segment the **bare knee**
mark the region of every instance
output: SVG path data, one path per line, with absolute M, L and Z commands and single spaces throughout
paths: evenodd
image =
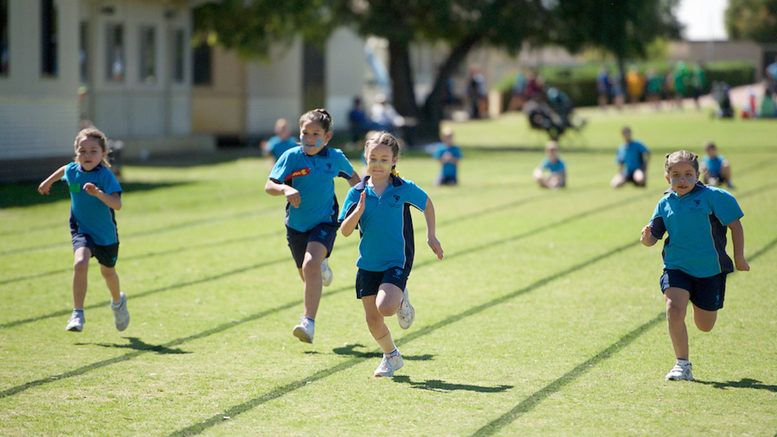
M 307 277 L 308 276 L 316 273 L 320 275 L 321 271 L 321 267 L 320 262 L 316 262 L 312 257 L 306 257 L 303 263 L 302 268 L 303 276 Z
M 670 299 L 667 299 L 666 304 L 666 314 L 667 320 L 671 322 L 678 321 L 682 321 L 685 319 L 686 311 L 686 305 L 682 305 Z
M 383 318 L 380 314 L 376 313 L 366 314 L 365 319 L 367 324 L 370 331 L 373 336 L 382 336 L 385 324 Z
M 104 266 L 101 265 L 101 272 L 103 277 L 107 279 L 116 277 L 118 276 L 116 271 L 114 267 L 110 267 Z
M 73 264 L 74 270 L 77 273 L 85 273 L 88 271 L 89 259 L 90 258 L 82 257 L 76 257 Z
M 376 304 L 378 311 L 382 316 L 387 317 L 391 316 L 395 314 L 398 308 L 387 300 L 383 300 L 383 301 Z

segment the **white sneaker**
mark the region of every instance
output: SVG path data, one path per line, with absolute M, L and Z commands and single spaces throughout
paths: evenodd
M 117 331 L 122 331 L 126 329 L 129 325 L 130 317 L 127 307 L 127 302 L 125 294 L 122 291 L 120 294 L 120 299 L 119 303 L 115 305 L 111 303 L 111 308 L 114 314 L 114 320 Z
M 293 335 L 303 342 L 308 343 L 312 343 L 314 334 L 314 324 L 312 323 L 303 315 L 301 318 L 300 323 L 294 327 L 293 331 Z
M 85 317 L 81 314 L 73 312 L 69 319 L 66 327 L 66 331 L 79 332 L 83 331 L 83 326 L 85 322 Z
M 399 308 L 397 312 L 397 318 L 399 325 L 402 329 L 408 329 L 414 321 L 414 316 L 415 314 L 413 306 L 410 304 L 409 299 L 408 289 L 406 287 L 403 291 L 402 299 Z
M 382 360 L 380 364 L 374 372 L 374 377 L 392 377 L 395 371 L 403 367 L 403 357 L 399 354 L 392 356 L 384 353 Z
M 683 361 L 678 360 L 673 368 L 668 373 L 665 378 L 667 380 L 684 380 L 693 381 L 694 379 L 692 373 L 692 365 L 690 361 L 682 360 Z
M 329 259 L 325 258 L 321 265 L 322 271 L 322 286 L 328 286 L 332 283 L 333 279 L 333 273 L 331 269 L 328 265 L 328 260 Z

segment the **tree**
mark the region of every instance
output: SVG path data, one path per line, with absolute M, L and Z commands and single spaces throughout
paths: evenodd
M 777 0 L 729 0 L 729 5 L 725 12 L 725 24 L 728 35 L 731 39 L 746 39 L 764 43 L 773 43 L 777 42 Z
M 553 34 L 552 40 L 574 52 L 591 45 L 606 50 L 615 56 L 622 81 L 625 76 L 625 60 L 629 58 L 644 58 L 651 42 L 660 37 L 679 38 L 681 28 L 672 11 L 677 7 L 678 0 L 612 0 L 606 3 L 599 0 L 577 0 L 575 1 L 560 1 L 554 15 Z
M 375 35 L 388 40 L 389 72 L 393 87 L 393 104 L 402 115 L 415 117 L 419 120 L 418 133 L 422 138 L 436 137 L 442 114 L 442 96 L 445 83 L 475 46 L 488 46 L 502 48 L 514 54 L 525 41 L 537 46 L 552 41 L 577 51 L 590 43 L 612 51 L 620 61 L 632 54 L 644 54 L 645 46 L 654 36 L 670 34 L 679 28 L 670 11 L 677 0 L 613 0 L 603 9 L 599 0 L 573 1 L 545 0 L 291 0 L 283 2 L 272 0 L 225 0 L 196 8 L 195 13 L 195 30 L 215 32 L 224 46 L 251 53 L 266 53 L 272 41 L 289 40 L 300 33 L 306 40 L 322 42 L 327 34 L 339 26 L 350 26 L 363 36 Z M 416 103 L 410 53 L 411 44 L 420 42 L 443 42 L 450 48 L 446 58 L 440 65 L 432 88 L 421 104 Z

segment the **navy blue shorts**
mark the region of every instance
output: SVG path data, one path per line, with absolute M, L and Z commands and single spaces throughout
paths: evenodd
M 438 185 L 457 185 L 457 180 L 456 176 L 440 176 L 438 179 Z
M 287 238 L 288 244 L 295 262 L 298 268 L 302 267 L 308 242 L 319 242 L 326 248 L 327 252 L 326 257 L 330 256 L 333 247 L 337 232 L 338 226 L 331 223 L 321 223 L 310 230 L 306 232 L 302 232 L 292 229 L 287 226 Z
M 114 267 L 116 263 L 118 255 L 119 243 L 105 246 L 96 245 L 91 237 L 87 234 L 71 233 L 73 248 L 74 253 L 78 248 L 86 247 L 90 250 L 92 255 L 98 260 L 99 264 L 109 267 Z
M 660 278 L 660 285 L 663 294 L 668 287 L 674 287 L 686 290 L 690 293 L 690 300 L 693 304 L 701 309 L 709 311 L 716 311 L 723 307 L 725 293 L 726 277 L 727 273 L 722 273 L 714 276 L 702 278 L 693 277 L 682 271 L 666 269 Z
M 630 182 L 634 184 L 636 185 L 634 186 L 645 186 L 646 179 L 645 177 L 645 182 L 641 183 L 642 184 L 638 183 L 634 180 L 634 174 L 636 170 L 632 172 L 628 172 L 624 169 L 622 173 L 623 179 L 624 177 L 625 182 Z M 638 169 L 643 171 L 644 174 L 644 169 Z
M 404 290 L 409 274 L 409 269 L 405 269 L 397 267 L 393 267 L 385 271 L 379 272 L 374 272 L 361 269 L 358 269 L 355 286 L 357 299 L 367 296 L 377 295 L 381 284 L 385 283 L 389 283 L 397 286 L 400 290 Z

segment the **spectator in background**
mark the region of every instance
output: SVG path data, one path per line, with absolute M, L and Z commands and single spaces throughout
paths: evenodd
M 386 94 L 377 94 L 372 109 L 372 121 L 377 125 L 375 130 L 384 130 L 396 134 L 405 123 L 404 117 L 401 116 L 387 99 Z
M 528 83 L 526 75 L 522 72 L 516 74 L 514 83 L 511 92 L 511 98 L 507 108 L 511 111 L 521 110 L 527 99 L 527 91 Z
M 770 90 L 773 94 L 777 93 L 777 58 L 776 56 L 774 62 L 768 65 L 765 70 L 766 89 Z
M 646 92 L 646 100 L 654 105 L 656 110 L 660 110 L 661 104 L 661 95 L 664 81 L 662 76 L 658 74 L 654 68 L 650 68 L 647 73 L 645 90 Z
M 613 103 L 617 110 L 622 110 L 624 103 L 625 99 L 624 86 L 624 79 L 620 72 L 613 74 L 612 81 L 612 87 Z
M 274 131 L 276 135 L 270 138 L 263 146 L 263 152 L 265 156 L 272 155 L 275 161 L 279 159 L 283 153 L 297 145 L 296 141 L 291 138 L 291 130 L 287 120 L 283 118 L 279 118 L 275 124 Z
M 609 75 L 609 70 L 605 67 L 603 67 L 598 74 L 596 79 L 598 98 L 598 102 L 601 109 L 606 109 L 609 99 L 609 97 L 612 92 L 612 84 L 611 79 Z
M 678 109 L 682 109 L 682 99 L 688 94 L 689 80 L 689 74 L 686 66 L 684 62 L 678 61 L 675 66 L 672 77 L 673 79 L 675 98 L 675 103 Z
M 435 185 L 457 185 L 457 171 L 458 163 L 462 156 L 460 148 L 453 144 L 453 131 L 449 126 L 442 129 L 440 137 L 441 142 L 437 144 L 433 157 L 441 163 L 441 172 Z
M 772 90 L 766 89 L 763 97 L 760 104 L 759 111 L 759 117 L 770 118 L 777 117 L 777 104 L 774 100 Z
M 630 127 L 624 126 L 621 132 L 625 142 L 618 148 L 616 156 L 616 161 L 619 166 L 619 170 L 613 178 L 610 185 L 614 188 L 620 187 L 627 182 L 633 182 L 635 186 L 642 187 L 646 187 L 646 175 L 647 167 L 650 157 L 650 150 L 642 143 L 633 139 Z
M 626 75 L 626 87 L 630 104 L 636 104 L 641 100 L 645 86 L 645 78 L 637 69 L 636 64 L 629 67 L 629 71 Z
M 566 171 L 564 161 L 560 159 L 558 155 L 559 147 L 556 141 L 551 140 L 547 143 L 545 148 L 546 156 L 540 164 L 533 172 L 533 177 L 540 187 L 547 188 L 561 188 L 565 187 L 566 181 Z
M 381 129 L 381 126 L 370 119 L 362 108 L 362 102 L 360 97 L 353 97 L 352 105 L 348 115 L 350 128 L 352 135 L 352 141 L 355 142 L 359 141 L 368 131 Z
M 471 72 L 467 87 L 467 93 L 471 107 L 471 118 L 476 119 L 487 118 L 487 89 L 484 77 L 479 68 L 473 68 Z
M 710 141 L 705 146 L 705 154 L 700 160 L 700 167 L 701 179 L 704 184 L 714 186 L 718 186 L 724 183 L 731 189 L 734 188 L 731 178 L 731 167 L 728 161 L 721 155 L 719 155 L 715 143 Z

